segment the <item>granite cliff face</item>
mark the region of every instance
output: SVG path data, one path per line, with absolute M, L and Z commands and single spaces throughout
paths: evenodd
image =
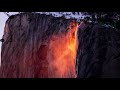
M 93 24 L 81 23 L 81 24 L 78 31 L 78 37 L 79 43 L 77 53 L 77 58 L 76 56 L 77 62 L 77 66 L 76 64 L 77 70 L 77 74 L 78 78 L 120 78 L 120 44 L 120 31 L 116 29 L 111 27 L 107 27 L 103 25 L 99 24 Z
M 3 37 L 4 41 L 2 45 L 2 63 L 1 68 L 0 77 L 5 78 L 72 78 L 76 77 L 75 68 L 75 49 L 76 45 L 75 36 L 75 32 L 77 25 L 76 21 L 71 20 L 67 20 L 63 17 L 58 17 L 58 18 L 51 16 L 39 14 L 23 13 L 13 16 L 11 16 L 7 21 L 5 27 L 4 35 Z M 70 48 L 70 47 L 74 48 L 74 50 Z
M 4 33 L 3 37 L 4 41 L 2 44 L 2 52 L 1 57 L 2 55 L 2 61 L 0 71 L 0 77 L 3 78 L 77 78 L 75 77 L 82 78 L 119 78 L 120 76 L 120 31 L 116 29 L 111 27 L 107 27 L 98 23 L 97 24 L 93 23 L 81 22 L 79 26 L 78 27 L 78 23 L 75 22 L 75 20 L 66 19 L 63 17 L 54 17 L 49 15 L 45 15 L 33 13 L 20 13 L 22 14 L 15 15 L 10 17 L 7 21 L 5 26 Z

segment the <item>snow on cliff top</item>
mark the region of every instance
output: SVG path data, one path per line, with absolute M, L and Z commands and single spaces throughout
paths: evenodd
M 80 12 L 34 12 L 37 13 L 49 15 L 53 15 L 51 16 L 58 17 L 65 16 L 66 19 L 70 19 L 73 18 L 79 20 L 84 19 L 85 16 Z M 20 13 L 18 12 L 8 12 L 9 15 L 14 15 Z

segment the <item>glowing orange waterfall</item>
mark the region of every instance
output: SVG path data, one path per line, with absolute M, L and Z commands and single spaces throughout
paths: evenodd
M 53 35 L 50 41 L 49 50 L 50 48 L 48 57 L 50 61 L 49 64 L 50 62 L 49 67 L 50 67 L 48 71 L 49 71 L 48 74 L 49 72 L 49 77 L 64 78 L 74 78 L 76 77 L 75 68 L 75 61 L 76 55 L 77 43 L 77 39 L 76 34 L 78 26 L 78 23 L 74 22 L 76 21 L 71 21 L 70 24 L 69 28 L 67 32 L 67 33 L 54 36 Z M 52 59 L 52 63 L 51 61 Z

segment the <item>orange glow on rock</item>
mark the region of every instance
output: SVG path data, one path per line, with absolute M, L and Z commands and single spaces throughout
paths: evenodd
M 74 78 L 76 77 L 75 66 L 75 62 L 77 47 L 77 39 L 76 35 L 77 33 L 78 23 L 77 23 L 73 21 L 70 24 L 70 26 L 68 30 L 67 34 L 61 34 L 52 36 L 51 40 L 50 41 L 48 53 L 49 53 L 47 57 L 49 61 L 49 67 L 48 74 L 49 72 L 49 77 L 58 78 Z

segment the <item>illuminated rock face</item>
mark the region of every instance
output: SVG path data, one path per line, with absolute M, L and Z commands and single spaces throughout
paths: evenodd
M 23 13 L 24 14 L 20 14 L 10 17 L 7 21 L 5 27 L 4 35 L 3 37 L 4 41 L 2 45 L 2 51 L 1 68 L 0 77 L 3 78 L 63 78 L 75 78 L 76 76 L 75 70 L 76 40 L 76 31 L 78 24 L 71 20 L 66 20 L 65 18 L 61 17 L 58 18 L 51 16 L 37 14 Z
M 53 60 L 52 64 L 50 61 L 49 63 L 49 67 L 50 67 L 48 71 L 49 71 L 50 74 L 51 72 L 51 76 L 49 73 L 49 77 L 61 77 L 66 78 L 70 77 L 68 78 L 72 77 L 72 78 L 76 77 L 75 66 L 76 53 L 77 49 L 77 42 L 76 37 L 77 39 L 76 35 L 77 27 L 78 27 L 77 23 L 71 22 L 70 21 L 70 25 L 69 28 L 67 32 L 62 34 L 61 36 L 61 34 L 55 35 L 53 35 L 50 41 L 49 48 L 49 52 L 48 50 L 49 56 L 49 60 Z
M 113 28 L 103 26 L 99 24 L 89 24 L 81 23 L 78 30 L 78 41 L 79 41 L 77 53 L 77 72 L 77 77 L 80 78 L 120 78 L 120 31 Z
M 83 78 L 114 78 L 119 77 L 120 79 L 120 31 L 113 28 L 103 26 L 99 24 L 93 24 L 81 22 L 79 26 L 79 28 L 76 22 L 72 20 L 68 20 L 62 17 L 57 18 L 52 16 L 38 14 L 24 13 L 23 14 L 19 14 L 14 16 L 12 16 L 8 19 L 6 23 L 3 37 L 4 41 L 2 44 L 2 53 L 1 55 L 2 59 L 0 71 L 0 78 L 76 78 L 74 77 Z M 77 75 L 76 73 L 77 70 Z

